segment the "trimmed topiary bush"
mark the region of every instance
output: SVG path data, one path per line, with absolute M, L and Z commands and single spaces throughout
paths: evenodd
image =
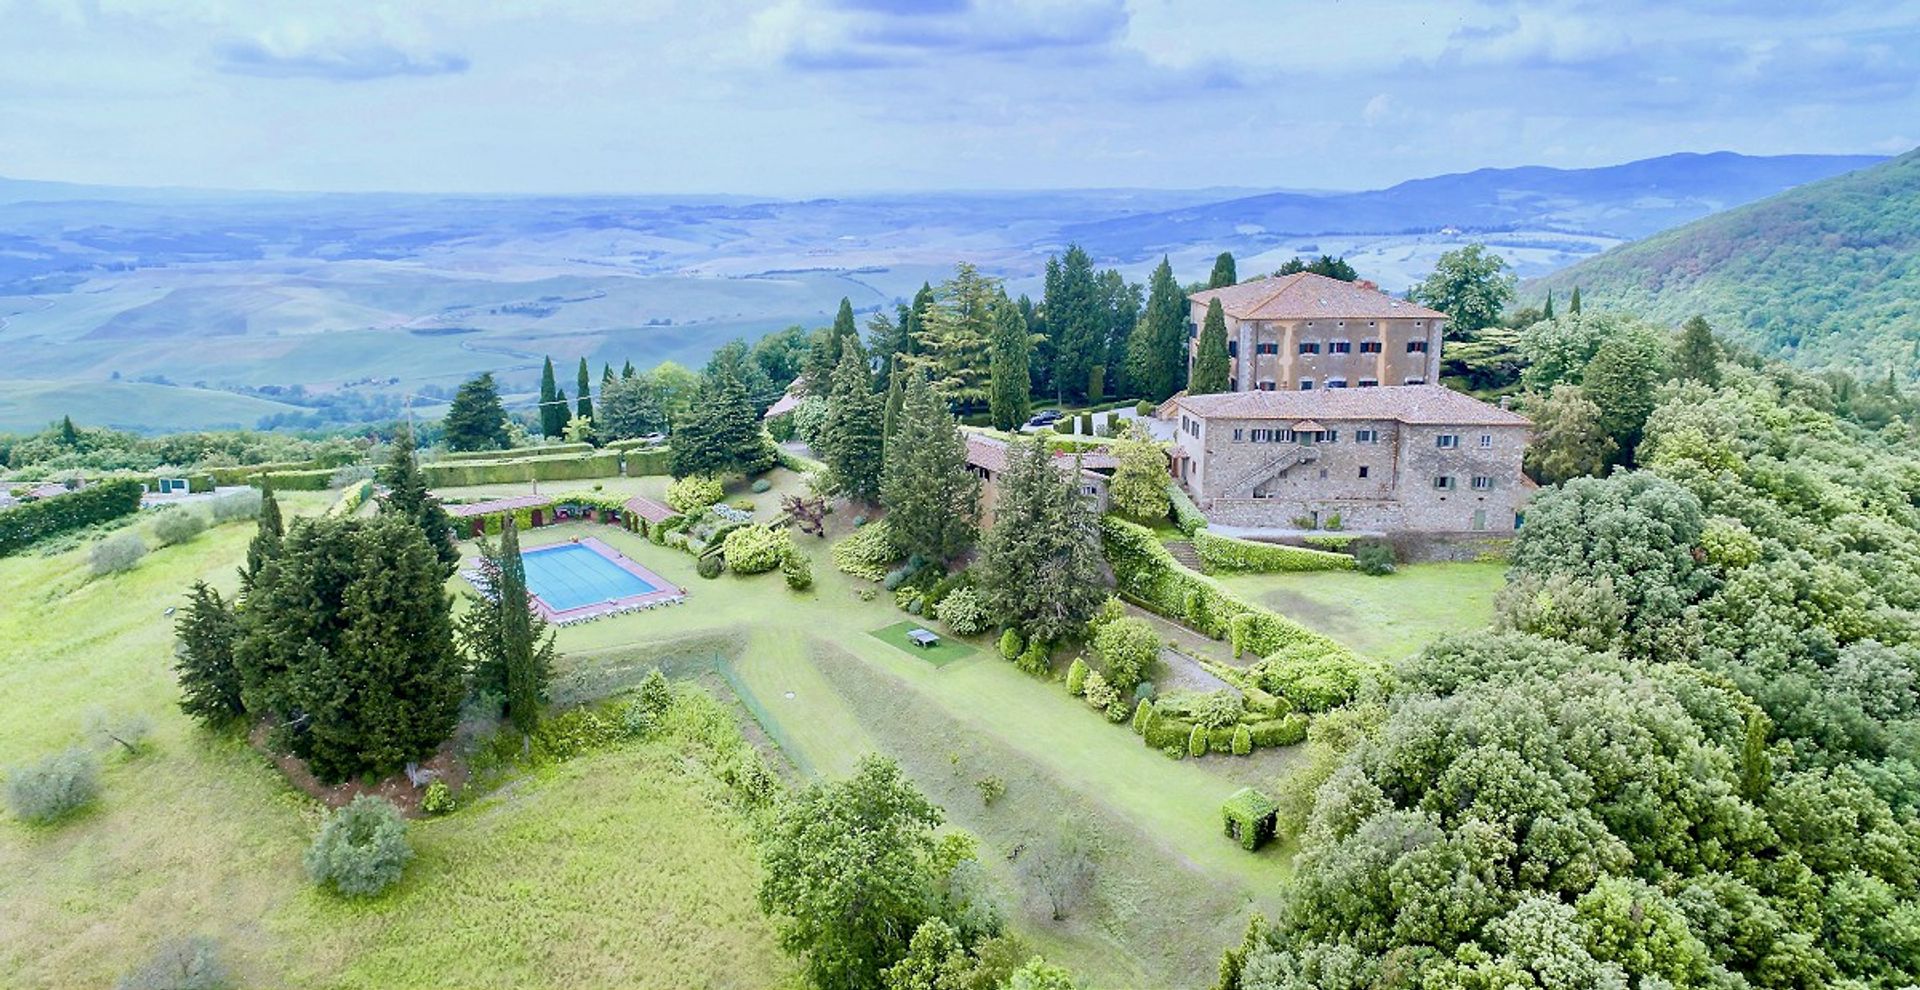
M 1295 745 L 1305 740 L 1308 729 L 1308 718 L 1296 713 L 1277 719 L 1258 722 L 1249 727 L 1250 740 L 1256 746 L 1262 748 L 1281 747 Z
M 1023 671 L 1036 676 L 1046 676 L 1051 668 L 1050 651 L 1046 643 L 1035 640 L 1029 644 L 1016 661 L 1016 666 Z
M 1277 805 L 1264 794 L 1251 788 L 1243 788 L 1223 802 L 1222 817 L 1224 834 L 1238 842 L 1248 851 L 1253 851 L 1274 836 L 1277 819 Z
M 147 545 L 137 534 L 126 532 L 95 542 L 89 552 L 89 568 L 96 577 L 126 572 L 133 569 L 147 553 Z
M 1187 749 L 1189 756 L 1200 757 L 1207 754 L 1209 745 L 1209 737 L 1206 728 L 1196 724 L 1190 731 L 1187 742 Z
M 724 488 L 719 478 L 708 476 L 690 476 L 674 480 L 669 484 L 666 495 L 667 504 L 677 511 L 686 514 L 719 502 L 724 495 Z
M 347 897 L 374 896 L 398 881 L 413 854 L 406 837 L 407 824 L 391 801 L 362 793 L 346 806 L 329 816 L 305 857 L 305 866 L 313 882 Z
M 720 554 L 709 554 L 698 556 L 696 564 L 696 572 L 702 579 L 716 579 L 725 571 L 725 563 Z
M 1144 735 L 1146 728 L 1153 716 L 1153 706 L 1151 701 L 1143 698 L 1136 705 L 1131 722 L 1131 728 L 1137 734 Z
M 1123 693 L 1130 693 L 1158 663 L 1161 642 L 1151 624 L 1142 618 L 1127 616 L 1114 619 L 1100 626 L 1093 639 L 1094 650 L 1101 660 L 1108 680 Z
M 1234 726 L 1231 742 L 1231 752 L 1238 756 L 1246 756 L 1252 752 L 1253 746 L 1249 728 L 1243 724 Z
M 74 747 L 33 764 L 10 768 L 6 775 L 6 800 L 12 814 L 24 821 L 35 824 L 47 824 L 65 817 L 93 802 L 98 796 L 98 763 L 92 753 L 80 747 Z
M 1150 748 L 1162 750 L 1171 749 L 1184 749 L 1196 727 L 1190 723 L 1175 719 L 1165 717 L 1156 710 L 1149 720 L 1143 733 L 1144 742 Z
M 1084 659 L 1076 657 L 1071 663 L 1067 673 L 1066 686 L 1070 695 L 1079 696 L 1083 694 L 1084 688 L 1089 672 L 1089 668 Z
M 761 525 L 749 525 L 733 530 L 726 535 L 723 544 L 726 566 L 738 574 L 747 575 L 763 573 L 774 570 L 789 555 L 796 551 L 787 530 Z
M 143 492 L 140 483 L 129 478 L 99 483 L 50 498 L 30 501 L 0 513 L 0 556 L 7 556 L 49 536 L 131 514 L 139 509 Z
M 1355 558 L 1342 553 L 1252 541 L 1217 535 L 1205 528 L 1193 533 L 1194 546 L 1208 572 L 1257 572 L 1262 573 L 1331 570 L 1350 570 L 1356 568 Z
M 990 624 L 990 612 L 981 594 L 971 587 L 961 587 L 946 594 L 935 606 L 935 614 L 955 635 L 972 636 L 986 630 Z
M 1003 632 L 998 644 L 998 650 L 1003 659 L 1014 661 L 1019 657 L 1024 647 L 1021 637 L 1017 629 L 1010 627 Z
M 810 558 L 796 549 L 788 554 L 782 561 L 780 568 L 788 587 L 795 591 L 806 591 L 812 587 L 813 579 Z

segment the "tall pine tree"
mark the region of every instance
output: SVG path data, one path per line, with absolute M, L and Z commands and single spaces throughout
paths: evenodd
M 218 725 L 244 714 L 241 677 L 234 658 L 234 645 L 238 628 L 233 609 L 206 582 L 196 582 L 190 591 L 188 604 L 176 622 L 176 674 L 182 690 L 179 706 L 184 713 L 206 724 Z
M 590 374 L 586 358 L 582 356 L 579 361 L 576 376 L 576 416 L 591 421 L 593 417 L 593 407 L 591 399 L 591 385 Z
M 388 462 L 378 472 L 379 481 L 388 489 L 382 500 L 382 511 L 407 518 L 416 525 L 435 554 L 446 576 L 450 577 L 457 566 L 459 555 L 453 522 L 439 500 L 432 495 L 416 462 L 416 448 L 411 430 L 403 424 L 396 432 Z
M 240 572 L 242 596 L 252 587 L 257 576 L 268 560 L 278 554 L 284 534 L 282 515 L 275 495 L 270 485 L 264 485 L 263 490 L 262 505 L 257 520 L 256 534 L 249 543 L 246 555 L 246 561 Z
M 905 396 L 905 384 L 908 375 L 912 373 L 903 360 L 902 355 L 896 354 L 889 370 L 886 396 L 883 415 L 883 435 L 886 443 L 891 444 L 896 434 Z
M 979 480 L 968 468 L 965 441 L 948 407 L 922 375 L 910 372 L 896 435 L 888 447 L 881 501 L 887 508 L 890 531 L 897 546 L 911 554 L 942 562 L 954 559 L 972 546 L 977 536 Z
M 1674 352 L 1672 372 L 1677 379 L 1697 381 L 1710 386 L 1718 386 L 1720 381 L 1719 366 L 1720 351 L 1709 324 L 1702 316 L 1696 315 L 1685 322 Z
M 989 368 L 989 406 L 993 427 L 1002 430 L 1012 430 L 1025 422 L 1031 410 L 1030 383 L 1031 335 L 1025 319 L 1016 305 L 1002 292 L 991 306 L 992 327 Z
M 539 417 L 542 435 L 549 438 L 556 438 L 564 433 L 567 417 L 567 409 L 559 391 L 552 361 L 550 355 L 544 361 L 539 394 Z
M 1189 394 L 1200 395 L 1229 391 L 1230 368 L 1227 344 L 1227 332 L 1223 307 L 1216 297 L 1210 301 L 1199 338 L 1197 351 L 1188 388 Z
M 1221 252 L 1217 257 L 1209 277 L 1208 288 L 1214 289 L 1232 286 L 1238 283 L 1235 259 L 1230 252 Z
M 1185 296 L 1175 278 L 1168 259 L 1164 257 L 1151 276 L 1144 315 L 1134 328 L 1128 351 L 1128 371 L 1132 386 L 1141 396 L 1155 402 L 1163 401 L 1184 386 L 1186 375 L 1187 305 Z
M 676 477 L 737 473 L 756 474 L 768 469 L 775 462 L 775 452 L 743 384 L 730 364 L 712 365 L 699 379 L 698 396 L 687 413 L 676 423 L 671 448 L 671 473 Z
M 1017 439 L 1008 446 L 1006 470 L 999 480 L 993 524 L 984 541 L 980 574 L 989 610 L 1008 626 L 1020 628 L 1029 640 L 1054 643 L 1079 635 L 1107 597 L 1095 515 L 1080 491 L 1078 458 L 1070 471 L 1056 464 L 1041 439 Z
M 988 382 L 994 302 L 1005 295 L 998 280 L 982 275 L 974 265 L 963 262 L 956 266 L 955 275 L 939 288 L 934 305 L 924 314 L 919 342 L 920 353 L 909 360 L 913 366 L 932 376 L 934 389 L 949 402 L 964 407 L 984 405 L 988 398 Z
M 491 372 L 486 372 L 462 384 L 453 399 L 443 423 L 443 431 L 448 448 L 457 451 L 491 450 L 508 448 L 507 417 Z
M 1106 321 L 1103 316 L 1098 281 L 1090 257 L 1079 245 L 1071 245 L 1057 264 L 1049 263 L 1043 302 L 1047 332 L 1052 350 L 1050 376 L 1055 395 L 1062 401 L 1085 398 L 1093 366 L 1105 363 L 1107 344 Z
M 827 416 L 819 437 L 820 452 L 828 464 L 830 480 L 835 491 L 853 501 L 871 504 L 878 498 L 883 470 L 884 412 L 880 397 L 873 392 L 868 364 L 856 348 L 847 348 L 832 379 Z
M 484 592 L 468 592 L 468 606 L 459 623 L 458 638 L 472 663 L 475 691 L 502 697 L 507 715 L 523 733 L 536 729 L 543 709 L 555 654 L 554 635 L 543 618 L 534 611 L 527 588 L 516 525 L 510 515 L 504 520 L 499 547 L 481 542 L 480 563 Z

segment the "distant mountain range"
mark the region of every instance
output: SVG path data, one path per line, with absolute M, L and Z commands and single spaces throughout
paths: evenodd
M 1722 334 L 1762 351 L 1811 367 L 1834 366 L 1878 376 L 1890 371 L 1905 381 L 1920 381 L 1920 149 L 1875 166 L 1810 184 L 1622 246 L 1527 285 L 1525 295 L 1536 302 L 1551 288 L 1561 300 L 1578 285 L 1585 305 L 1631 311 L 1672 324 L 1700 313 Z
M 446 396 L 462 378 L 491 369 L 511 388 L 531 386 L 543 356 L 610 364 L 699 363 L 718 344 L 795 324 L 824 324 L 844 295 L 863 313 L 888 307 L 967 260 L 1037 298 L 1045 259 L 1075 241 L 1137 280 L 1166 253 L 1183 281 L 1204 278 L 1219 250 L 1234 251 L 1243 276 L 1272 270 L 1294 254 L 1345 254 L 1365 276 L 1394 291 L 1422 277 L 1440 253 L 1473 239 L 1486 241 L 1527 276 L 1547 274 L 1627 240 L 1804 183 L 1882 161 L 1864 156 L 1751 157 L 1719 153 L 1672 156 L 1599 169 L 1501 168 L 1423 179 L 1372 192 L 1273 191 L 1286 183 L 1244 189 L 938 192 L 792 201 L 730 196 L 500 197 L 139 189 L 0 179 L 0 430 L 32 428 L 69 411 L 83 421 L 153 430 L 272 423 L 316 425 L 386 415 L 404 396 Z

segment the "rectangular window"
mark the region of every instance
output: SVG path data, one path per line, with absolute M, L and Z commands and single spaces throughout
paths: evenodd
M 1251 441 L 1257 443 L 1269 441 L 1271 431 L 1266 429 L 1253 429 L 1251 432 Z
M 1339 340 L 1341 341 L 1331 341 L 1328 345 L 1328 353 L 1333 354 L 1344 354 L 1351 353 L 1352 345 L 1350 341 Z
M 1453 476 L 1437 476 L 1434 480 L 1434 488 L 1438 490 L 1444 490 L 1451 491 L 1456 487 Z
M 1458 447 L 1459 439 L 1458 435 L 1445 434 L 1436 436 L 1436 444 L 1439 449 L 1454 449 Z
M 1367 378 L 1363 378 L 1358 381 L 1358 387 L 1365 388 L 1377 387 L 1379 383 L 1377 379 Z
M 1256 345 L 1256 353 L 1260 355 L 1278 355 L 1279 346 L 1277 342 L 1261 342 Z
M 1492 445 L 1492 434 L 1482 434 L 1479 438 L 1479 447 L 1482 449 L 1490 449 Z
M 1408 386 L 1417 386 L 1426 384 L 1426 380 L 1422 377 L 1409 377 L 1404 380 L 1404 384 Z
M 1314 381 L 1309 378 L 1304 378 L 1299 380 L 1299 391 L 1308 391 L 1314 389 Z
M 1374 444 L 1379 442 L 1379 431 L 1375 429 L 1360 429 L 1355 431 L 1355 442 L 1366 444 Z
M 1238 340 L 1229 340 L 1227 346 L 1229 357 L 1238 357 Z
M 1331 378 L 1326 382 L 1326 387 L 1330 389 L 1341 389 L 1346 388 L 1348 384 L 1346 379 L 1342 378 Z
M 1321 344 L 1317 341 L 1301 341 L 1298 345 L 1298 354 L 1319 354 L 1321 351 Z
M 1291 428 L 1274 431 L 1273 438 L 1275 442 L 1288 443 L 1295 442 L 1296 438 L 1296 434 Z
M 1363 465 L 1358 468 L 1358 478 L 1365 479 L 1369 477 L 1369 467 L 1364 465 Z
M 1472 489 L 1483 491 L 1489 490 L 1493 487 L 1492 482 L 1492 478 L 1488 476 L 1473 476 L 1471 480 Z
M 1258 388 L 1263 391 L 1276 391 L 1276 383 L 1270 379 L 1259 383 Z
M 1239 428 L 1235 428 L 1233 431 L 1233 440 L 1237 442 L 1242 441 L 1243 437 L 1243 429 Z
M 1360 342 L 1360 353 L 1365 354 L 1377 354 L 1383 352 L 1383 344 L 1381 340 L 1377 339 L 1365 340 Z
M 1423 339 L 1407 341 L 1407 353 L 1425 353 L 1428 349 L 1428 342 Z
M 1323 432 L 1323 442 L 1328 443 L 1336 443 L 1338 439 L 1338 430 L 1328 430 Z

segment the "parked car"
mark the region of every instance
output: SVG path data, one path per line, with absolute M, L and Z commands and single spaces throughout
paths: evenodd
M 1058 409 L 1047 409 L 1033 416 L 1027 423 L 1027 427 L 1044 427 L 1052 425 L 1063 416 Z

